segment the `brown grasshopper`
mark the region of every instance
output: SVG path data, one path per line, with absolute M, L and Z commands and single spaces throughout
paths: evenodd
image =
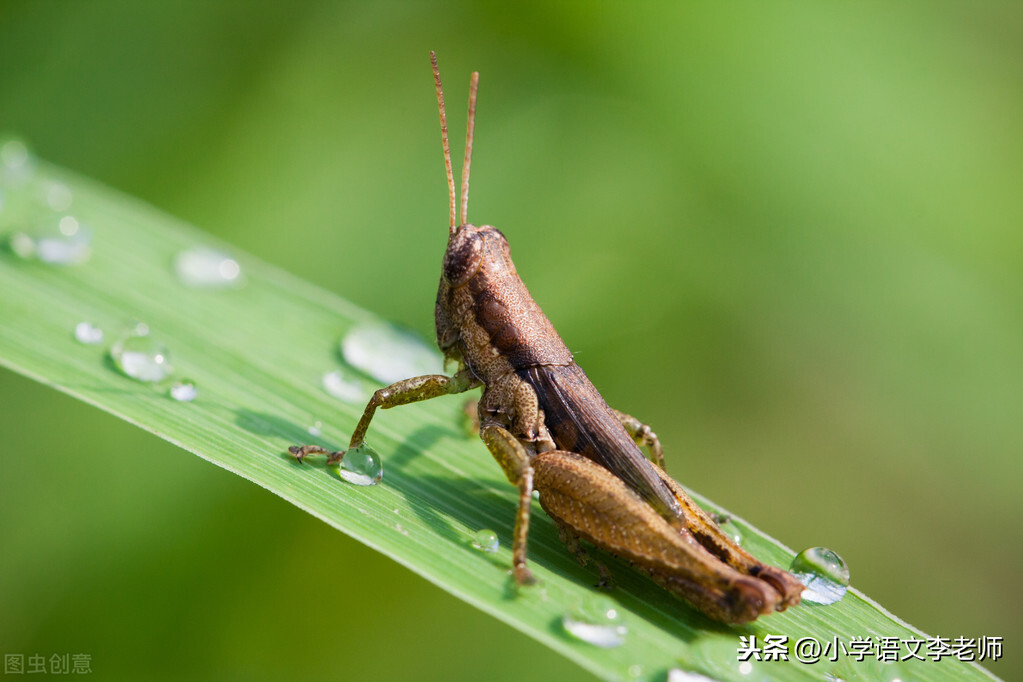
M 375 392 L 352 436 L 349 449 L 361 445 L 377 408 L 385 409 L 483 387 L 478 405 L 479 435 L 519 493 L 513 545 L 513 575 L 519 586 L 535 582 L 526 562 L 532 491 L 538 490 L 540 504 L 557 525 L 568 546 L 584 561 L 580 538 L 629 562 L 671 593 L 684 598 L 715 620 L 742 624 L 798 603 L 803 587 L 790 573 L 761 563 L 735 544 L 664 470 L 662 447 L 650 428 L 633 417 L 610 408 L 587 377 L 518 276 L 504 235 L 492 226 L 477 227 L 467 223 L 468 189 L 479 73 L 471 76 L 467 133 L 461 185 L 460 221 L 456 222 L 456 199 L 442 87 L 435 55 L 431 51 L 450 201 L 449 234 L 435 308 L 436 340 L 447 361 L 458 363 L 454 376 L 428 375 L 400 381 Z M 341 462 L 345 451 L 330 452 L 319 446 L 296 446 L 289 449 L 300 460 L 311 453 L 327 453 L 329 463 Z M 638 448 L 647 447 L 656 467 Z

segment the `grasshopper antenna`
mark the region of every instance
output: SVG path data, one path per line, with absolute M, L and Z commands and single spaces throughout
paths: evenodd
M 443 151 L 449 191 L 450 208 L 449 213 L 449 235 L 454 233 L 457 229 L 456 218 L 456 198 L 449 143 L 444 98 L 437 60 L 435 52 L 431 50 L 430 55 L 436 89 L 441 127 Z M 465 191 L 467 191 L 467 179 L 464 179 Z
M 465 152 L 462 170 L 461 205 L 460 220 L 461 224 L 467 224 L 469 181 L 475 120 L 479 73 L 474 71 L 471 75 Z

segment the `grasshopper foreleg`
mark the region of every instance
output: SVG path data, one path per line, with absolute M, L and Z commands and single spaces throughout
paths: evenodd
M 628 434 L 638 446 L 648 448 L 650 458 L 661 470 L 665 470 L 663 450 L 657 435 L 651 430 L 650 426 L 630 415 L 620 411 L 614 410 L 616 416 Z
M 495 459 L 499 464 L 510 482 L 518 488 L 519 500 L 514 529 L 513 542 L 513 567 L 515 582 L 520 585 L 532 584 L 536 580 L 526 565 L 527 546 L 533 485 L 533 471 L 528 453 L 523 445 L 505 428 L 495 425 L 489 425 L 482 428 L 480 434 L 482 439 Z
M 480 382 L 468 369 L 463 369 L 451 377 L 440 375 L 426 375 L 403 380 L 376 391 L 368 403 L 362 416 L 350 440 L 349 449 L 357 447 L 363 443 L 368 429 L 377 408 L 386 409 L 446 395 L 461 393 L 480 386 Z M 335 464 L 342 460 L 346 451 L 332 452 L 317 445 L 291 446 L 288 450 L 300 461 L 309 454 L 328 454 L 327 464 Z

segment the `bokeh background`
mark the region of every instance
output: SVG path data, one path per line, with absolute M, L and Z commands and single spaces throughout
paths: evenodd
M 1020 676 L 1023 385 L 1023 4 L 1008 2 L 737 3 L 724 7 L 668 3 L 279 2 L 65 3 L 4 0 L 0 5 L 0 128 L 24 135 L 40 156 L 122 189 L 384 316 L 431 336 L 433 299 L 446 232 L 447 202 L 427 50 L 439 52 L 458 157 L 469 72 L 482 71 L 470 220 L 497 225 L 509 236 L 520 273 L 609 402 L 652 423 L 666 445 L 671 473 L 795 549 L 826 544 L 847 558 L 855 586 L 927 633 L 953 637 L 1005 636 L 1006 660 L 991 667 L 1007 679 Z M 9 372 L 0 372 L 0 649 L 5 653 L 90 653 L 97 677 L 220 679 L 587 679 L 577 668 L 266 492 L 148 434 Z

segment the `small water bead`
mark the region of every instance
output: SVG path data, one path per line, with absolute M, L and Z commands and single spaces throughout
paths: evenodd
M 180 281 L 187 286 L 199 288 L 226 288 L 240 285 L 242 272 L 240 266 L 236 260 L 227 254 L 208 247 L 196 247 L 180 252 L 175 259 L 175 271 Z
M 562 623 L 565 630 L 574 637 L 590 644 L 603 648 L 613 648 L 624 644 L 627 633 L 627 629 L 617 604 L 606 597 L 590 595 L 578 603 L 571 611 L 563 616 Z
M 342 355 L 347 363 L 386 384 L 421 375 L 443 373 L 443 363 L 440 354 L 414 334 L 383 323 L 365 323 L 357 326 L 346 334 L 340 344 Z
M 195 383 L 190 380 L 181 380 L 174 383 L 170 388 L 168 392 L 171 398 L 180 402 L 193 402 L 198 396 L 198 391 Z
M 15 254 L 24 259 L 36 259 L 52 265 L 78 265 L 88 260 L 91 255 L 92 231 L 73 216 L 69 215 L 60 216 L 55 213 L 45 219 L 33 229 L 13 234 L 10 239 L 10 248 Z
M 60 212 L 65 212 L 70 208 L 73 196 L 72 190 L 64 183 L 57 181 L 49 181 L 43 185 L 42 190 L 43 198 L 48 206 L 55 211 Z
M 161 381 L 168 377 L 173 371 L 167 347 L 164 343 L 148 334 L 148 327 L 145 334 L 139 334 L 136 329 L 121 337 L 110 350 L 110 355 L 118 368 L 126 375 L 139 381 L 152 383 Z
M 803 583 L 806 589 L 802 592 L 802 600 L 823 604 L 832 604 L 842 599 L 848 589 L 850 582 L 849 570 L 843 559 L 832 550 L 822 547 L 813 547 L 800 552 L 793 560 L 789 568 L 790 572 Z
M 0 184 L 13 185 L 19 184 L 27 180 L 34 171 L 35 159 L 31 151 L 25 142 L 15 137 L 1 137 L 0 142 Z
M 741 545 L 742 537 L 737 527 L 728 514 L 719 514 L 712 514 L 714 520 L 722 531 L 737 545 Z
M 495 532 L 489 529 L 482 529 L 473 534 L 472 546 L 476 549 L 486 553 L 494 553 L 498 551 L 499 547 L 499 540 Z
M 322 435 L 322 428 L 323 424 L 322 421 L 316 420 L 312 425 L 308 427 L 307 432 L 314 437 L 318 437 Z
M 339 476 L 353 485 L 363 486 L 375 485 L 382 480 L 382 464 L 379 456 L 369 445 L 363 444 L 346 452 L 339 467 Z
M 675 668 L 668 671 L 667 682 L 718 682 L 714 679 L 698 673 Z
M 74 330 L 75 339 L 82 344 L 93 345 L 101 343 L 103 339 L 104 334 L 102 329 L 93 325 L 87 321 L 82 321 L 77 324 Z
M 740 660 L 739 649 L 740 642 L 735 635 L 721 636 L 709 634 L 696 638 L 679 658 L 679 663 L 700 676 L 691 678 L 701 682 L 706 679 L 719 680 L 733 680 L 740 679 L 750 682 L 767 682 L 777 677 L 777 669 L 767 662 L 753 660 L 752 654 L 748 660 Z M 758 637 L 758 646 L 762 638 Z
M 356 379 L 346 377 L 341 370 L 334 370 L 323 375 L 322 380 L 322 384 L 325 391 L 330 395 L 343 401 L 355 403 L 365 401 L 366 397 L 361 385 Z

